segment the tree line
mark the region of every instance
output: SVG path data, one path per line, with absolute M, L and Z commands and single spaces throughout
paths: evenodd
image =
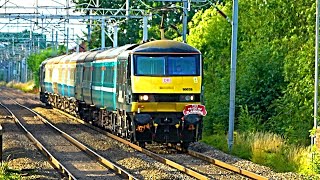
M 239 21 L 238 44 L 237 71 L 236 104 L 236 130 L 245 132 L 252 131 L 269 131 L 282 135 L 287 138 L 290 143 L 306 144 L 310 143 L 309 133 L 313 125 L 314 66 L 315 24 L 315 2 L 310 1 L 298 0 L 293 3 L 286 0 L 244 0 L 239 2 Z M 205 132 L 209 134 L 226 132 L 228 125 L 229 88 L 231 35 L 231 27 L 224 18 L 218 15 L 214 8 L 198 11 L 189 24 L 190 31 L 188 42 L 201 50 L 204 56 L 205 72 L 206 103 L 210 113 L 205 122 Z M 231 17 L 232 4 L 231 0 L 221 7 Z
M 239 4 L 239 19 L 236 96 L 236 116 L 235 125 L 236 131 L 245 132 L 268 131 L 283 135 L 290 143 L 309 145 L 309 132 L 313 125 L 314 66 L 315 24 L 315 14 L 316 6 L 314 1 L 297 0 L 293 2 L 286 0 L 241 0 Z M 187 42 L 201 51 L 204 59 L 205 100 L 208 114 L 205 118 L 204 131 L 206 135 L 219 134 L 226 134 L 228 129 L 231 39 L 231 24 L 217 11 L 217 7 L 231 19 L 232 15 L 232 0 L 226 0 L 217 2 L 201 4 L 193 3 L 189 15 Z M 178 3 L 132 0 L 131 7 L 136 8 L 142 8 L 152 14 L 148 30 L 149 38 L 160 39 L 159 27 L 163 16 L 165 17 L 164 25 L 166 30 L 165 34 L 166 38 L 171 39 L 181 40 L 182 24 L 182 4 Z M 136 19 L 130 19 L 120 24 L 119 39 L 119 45 L 131 43 L 139 43 L 142 39 L 142 20 Z M 89 47 L 94 48 L 100 47 L 101 26 L 94 26 Z M 121 8 L 126 0 L 116 0 L 114 1 L 101 1 L 101 8 Z M 38 59 L 32 56 L 28 62 L 33 70 L 37 71 L 37 65 L 43 58 L 35 63 L 31 59 Z M 91 1 L 88 0 L 76 0 L 77 7 L 83 7 Z M 106 46 L 112 46 L 112 42 L 106 38 Z

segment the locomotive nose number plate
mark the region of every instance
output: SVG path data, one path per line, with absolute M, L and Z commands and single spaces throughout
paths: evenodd
M 163 78 L 162 81 L 164 83 L 171 83 L 171 78 Z

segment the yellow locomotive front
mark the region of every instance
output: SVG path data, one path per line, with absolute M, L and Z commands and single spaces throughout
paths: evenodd
M 191 142 L 197 141 L 201 138 L 202 130 L 202 118 L 206 113 L 204 106 L 202 104 L 203 99 L 202 66 L 201 54 L 198 50 L 184 43 L 173 41 L 164 40 L 162 41 L 150 42 L 139 46 L 132 50 L 131 57 L 131 93 L 131 112 L 133 112 L 135 140 L 139 142 L 148 142 L 152 141 L 170 143 L 182 143 L 185 147 Z

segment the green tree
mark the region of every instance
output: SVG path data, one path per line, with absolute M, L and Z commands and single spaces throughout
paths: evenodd
M 176 3 L 170 2 L 161 2 L 141 0 L 134 0 L 130 1 L 130 5 L 131 9 L 140 9 L 144 10 L 148 14 L 152 14 L 151 19 L 148 20 L 148 34 L 149 39 L 160 39 L 160 32 L 159 28 L 161 23 L 162 15 L 165 15 L 164 23 L 165 31 L 165 37 L 169 39 L 173 39 L 179 37 L 182 30 L 182 5 L 180 2 Z M 121 45 L 140 42 L 142 41 L 143 32 L 142 23 L 142 19 L 137 19 L 129 18 L 128 20 L 120 19 L 118 39 L 118 44 Z M 101 46 L 101 22 L 94 22 L 95 25 L 92 31 L 92 38 L 89 44 L 89 48 L 97 48 Z M 102 1 L 99 7 L 102 8 L 117 9 L 126 8 L 123 6 L 127 0 L 117 0 L 115 1 Z M 188 13 L 188 19 L 190 20 L 197 10 L 208 8 L 208 4 L 204 4 L 200 5 L 198 4 L 192 3 L 191 9 Z M 94 8 L 93 4 L 88 0 L 75 0 L 74 3 L 76 3 L 78 8 L 82 8 L 89 7 Z M 112 43 L 110 39 L 106 38 L 106 46 L 112 46 Z M 102 14 L 98 10 L 92 12 L 95 14 Z M 178 31 L 175 30 L 177 27 Z
M 41 51 L 40 53 L 33 53 L 29 55 L 27 59 L 28 67 L 32 72 L 36 86 L 39 86 L 39 67 L 42 62 L 46 59 L 55 56 L 60 55 L 65 53 L 66 51 L 64 46 L 59 46 L 58 51 L 53 50 L 50 48 L 42 50 Z
M 231 27 L 229 23 L 221 16 L 217 12 L 213 7 L 204 11 L 200 11 L 197 13 L 189 24 L 190 32 L 188 39 L 188 43 L 189 43 L 197 48 L 203 53 L 204 63 L 204 75 L 205 91 L 206 107 L 209 112 L 204 121 L 205 133 L 211 134 L 225 131 L 227 126 L 228 118 L 229 90 L 229 84 L 230 52 L 230 41 Z M 229 12 L 230 4 L 228 4 L 224 7 L 221 7 L 222 11 Z
M 257 127 L 264 131 L 273 131 L 284 135 L 293 141 L 300 143 L 306 141 L 312 118 L 313 70 L 314 58 L 313 41 L 310 37 L 314 36 L 314 23 L 315 2 L 297 0 L 294 4 L 284 0 L 274 0 L 266 1 L 246 0 L 239 2 L 239 22 L 238 45 L 236 107 L 237 105 L 236 117 L 239 116 L 239 106 L 248 107 L 247 112 L 254 117 L 261 117 L 260 121 L 255 121 Z M 211 8 L 197 13 L 189 24 L 190 28 L 189 43 L 200 49 L 203 53 L 205 69 L 205 87 L 206 101 L 209 114 L 205 121 L 207 134 L 214 133 L 218 127 L 225 130 L 227 129 L 229 101 L 230 46 L 231 26 Z M 221 9 L 228 14 L 231 14 L 231 1 L 227 1 Z M 243 122 L 240 128 L 245 129 Z

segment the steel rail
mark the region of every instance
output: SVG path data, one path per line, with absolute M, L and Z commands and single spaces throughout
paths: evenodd
M 101 133 L 124 144 L 125 144 L 138 151 L 145 154 L 154 159 L 162 163 L 178 170 L 182 172 L 195 178 L 203 180 L 207 179 L 211 179 L 210 178 L 196 171 L 186 167 L 166 158 L 164 158 L 152 152 L 137 145 L 132 143 L 113 134 L 107 132 L 86 122 L 67 113 L 63 111 L 56 108 L 52 108 L 55 110 L 75 120 L 80 123 L 85 125 L 88 127 Z
M 4 107 L 11 115 L 11 118 L 13 118 L 16 124 L 25 132 L 27 136 L 35 145 L 48 159 L 54 166 L 55 168 L 59 170 L 59 172 L 63 174 L 70 180 L 76 180 L 76 177 L 65 167 L 44 147 L 26 128 L 14 114 L 10 109 L 0 102 L 0 106 Z
M 211 163 L 224 169 L 226 169 L 232 171 L 236 173 L 247 177 L 252 179 L 261 180 L 268 180 L 268 178 L 249 171 L 226 163 L 211 157 L 205 155 L 195 151 L 191 150 L 187 150 L 187 153 L 190 155 L 203 160 Z
M 51 123 L 46 119 L 33 110 L 23 105 L 18 103 L 19 102 L 14 101 L 16 104 L 28 110 L 33 113 L 38 117 L 42 120 L 41 121 L 55 130 L 59 133 L 66 139 L 73 144 L 86 153 L 92 157 L 97 161 L 103 165 L 111 169 L 116 173 L 123 176 L 125 178 L 131 180 L 138 180 L 137 178 L 132 175 L 128 172 L 123 169 L 112 162 L 103 157 L 97 153 L 80 142 L 66 133 L 59 129 Z
M 236 173 L 237 174 L 247 177 L 251 179 L 260 180 L 268 180 L 268 178 L 257 174 L 253 172 L 246 170 L 230 164 L 224 162 L 211 157 L 205 155 L 195 151 L 191 150 L 186 150 L 185 152 L 189 155 L 200 159 L 204 161 L 208 162 L 219 167 Z M 181 147 L 169 143 L 168 146 L 178 150 L 181 151 L 182 151 Z

